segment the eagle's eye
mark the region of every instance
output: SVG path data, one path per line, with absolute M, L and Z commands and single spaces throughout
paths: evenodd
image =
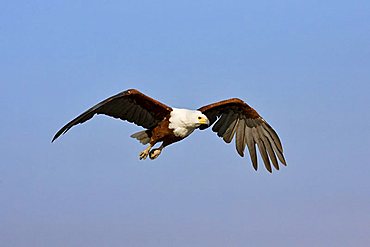
M 199 116 L 198 118 L 199 120 L 203 118 Z

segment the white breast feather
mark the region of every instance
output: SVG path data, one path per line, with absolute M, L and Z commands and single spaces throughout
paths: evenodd
M 188 136 L 189 135 L 194 131 L 197 126 L 196 127 L 196 122 L 194 122 L 193 116 L 197 111 L 190 110 L 186 109 L 182 109 L 172 108 L 173 109 L 170 115 L 169 124 L 169 128 L 174 130 L 173 131 L 175 135 L 175 136 L 184 137 Z

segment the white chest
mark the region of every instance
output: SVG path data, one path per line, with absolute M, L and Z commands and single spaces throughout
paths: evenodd
M 169 128 L 173 130 L 175 136 L 184 138 L 185 137 L 189 135 L 195 130 L 196 126 L 193 122 L 191 118 L 190 118 L 193 111 L 185 109 L 181 109 L 173 108 L 173 110 L 171 113 L 169 121 Z
M 175 135 L 175 136 L 184 138 L 185 137 L 186 137 L 191 134 L 194 130 L 195 129 L 191 129 L 178 127 L 176 128 L 174 128 L 173 131 Z

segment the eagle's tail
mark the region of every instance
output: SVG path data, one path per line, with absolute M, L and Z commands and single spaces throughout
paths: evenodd
M 150 141 L 149 133 L 148 132 L 150 131 L 146 130 L 143 130 L 145 131 L 142 131 L 132 134 L 131 137 L 136 139 L 141 143 L 145 145 L 149 143 Z

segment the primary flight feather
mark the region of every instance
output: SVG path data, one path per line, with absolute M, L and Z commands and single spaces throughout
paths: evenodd
M 251 107 L 241 100 L 236 98 L 225 100 L 201 107 L 197 110 L 193 110 L 172 108 L 158 101 L 153 99 L 134 89 L 130 89 L 113 96 L 112 96 L 92 107 L 68 123 L 57 132 L 53 138 L 52 142 L 65 133 L 73 126 L 85 122 L 90 119 L 96 114 L 102 114 L 128 121 L 145 128 L 145 130 L 135 133 L 131 136 L 144 144 L 149 146 L 140 154 L 140 159 L 145 159 L 149 156 L 151 160 L 157 158 L 161 153 L 164 147 L 181 140 L 188 136 L 196 129 L 204 130 L 213 125 L 212 130 L 227 143 L 230 143 L 235 136 L 236 149 L 239 155 L 243 157 L 245 148 L 247 147 L 250 155 L 253 167 L 257 170 L 257 162 L 256 143 L 267 170 L 272 173 L 271 163 L 278 171 L 279 167 L 278 159 L 282 164 L 286 165 L 281 142 L 277 134 L 267 122 Z M 162 142 L 159 148 L 151 149 L 157 142 Z

